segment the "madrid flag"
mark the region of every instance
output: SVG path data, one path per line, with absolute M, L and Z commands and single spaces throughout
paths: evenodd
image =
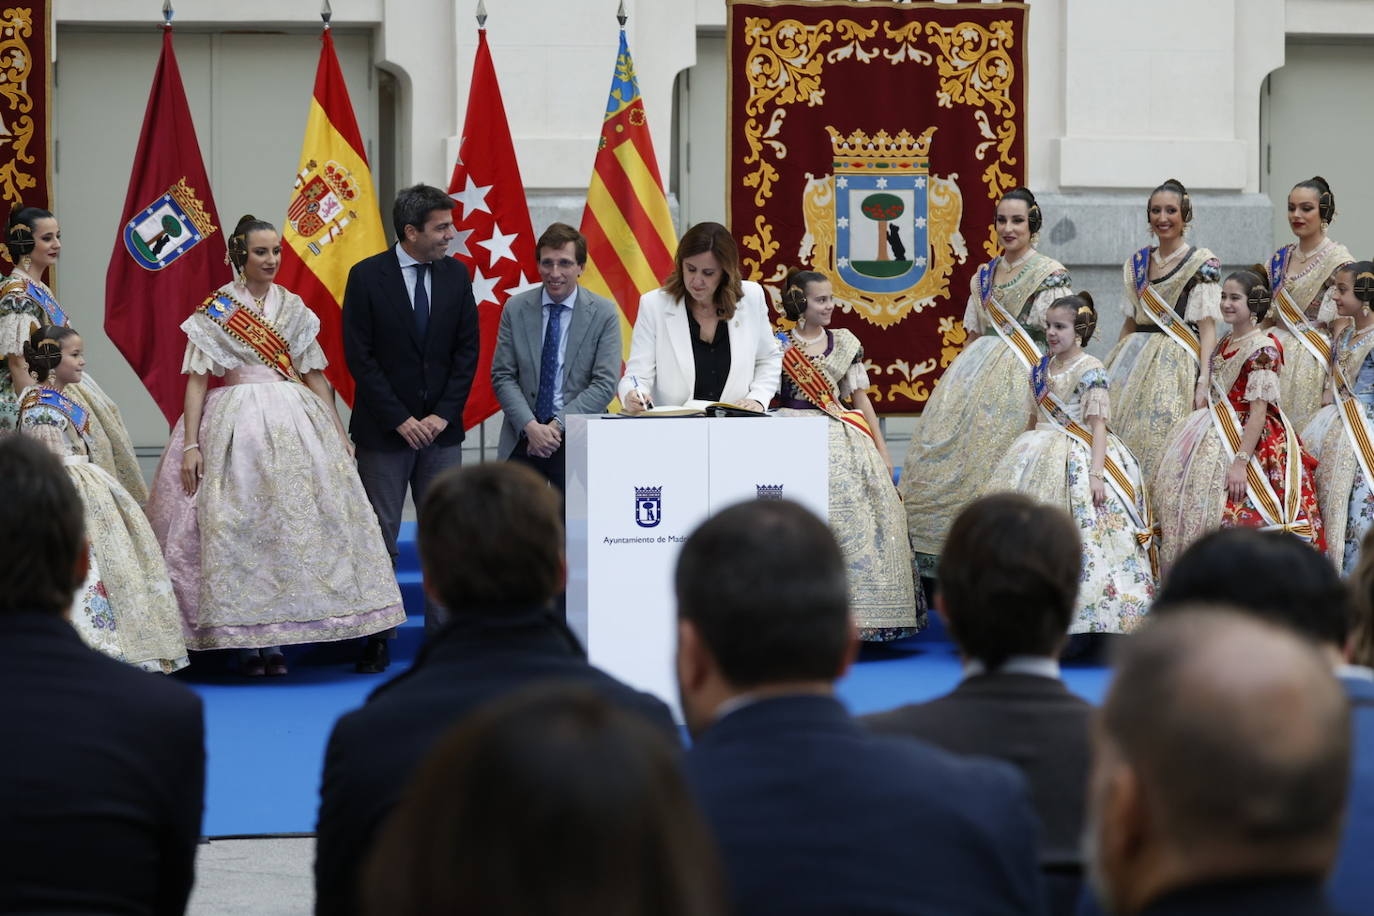
M 471 428 L 500 410 L 491 385 L 490 374 L 502 307 L 510 295 L 537 285 L 535 239 L 503 103 L 484 30 L 480 30 L 459 154 L 448 189 L 455 202 L 453 217 L 456 237 L 449 250 L 468 268 L 479 313 L 480 351 L 478 367 L 464 411 L 463 428 Z
M 581 227 L 588 245 L 588 261 L 581 282 L 590 290 L 614 300 L 620 308 L 624 353 L 627 357 L 640 296 L 660 286 L 673 269 L 676 238 L 625 33 L 622 28 L 613 78 Z
M 330 29 L 326 24 L 321 37 L 322 44 L 300 161 L 283 231 L 283 254 L 277 282 L 299 295 L 321 320 L 319 342 L 329 362 L 325 375 L 346 403 L 353 403 L 354 383 L 344 360 L 341 309 L 348 273 L 355 262 L 384 250 L 386 242 L 365 149 L 333 45 Z
M 129 362 L 171 425 L 181 413 L 186 381 L 180 370 L 186 342 L 178 327 L 213 289 L 230 279 L 225 244 L 174 53 L 171 25 L 167 25 L 132 169 L 121 221 L 107 273 L 104 329 L 109 337 Z

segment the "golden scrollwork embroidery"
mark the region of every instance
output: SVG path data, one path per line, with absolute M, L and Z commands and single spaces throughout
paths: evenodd
M 874 375 L 881 373 L 898 377 L 902 380 L 888 386 L 885 400 L 894 401 L 904 397 L 916 402 L 925 402 L 930 397 L 931 389 L 923 377 L 936 370 L 936 360 L 932 358 L 914 363 L 899 358 L 885 368 L 875 367 Z M 880 395 L 873 399 L 880 401 L 884 398 Z
M 942 338 L 940 368 L 947 368 L 962 351 L 967 340 L 967 332 L 960 319 L 950 316 L 940 318 L 937 328 Z
M 22 167 L 35 164 L 35 158 L 28 150 L 36 135 L 36 124 L 30 113 L 35 105 L 27 83 L 34 69 L 35 55 L 27 45 L 33 29 L 32 8 L 5 8 L 0 19 L 0 95 L 8 104 L 0 114 L 3 125 L 0 129 L 0 151 L 9 146 L 7 159 L 0 166 L 0 196 L 14 207 L 22 203 L 22 191 L 37 186 L 37 178 Z

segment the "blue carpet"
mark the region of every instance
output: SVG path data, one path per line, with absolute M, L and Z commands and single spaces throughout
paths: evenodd
M 323 754 L 330 730 L 338 716 L 361 705 L 374 687 L 408 667 L 423 637 L 423 601 L 414 546 L 414 524 L 403 525 L 398 577 L 410 617 L 392 644 L 392 665 L 386 676 L 357 675 L 352 668 L 360 643 L 330 644 L 286 649 L 292 672 L 285 678 L 244 679 L 231 672 L 224 653 L 202 653 L 195 658 L 194 670 L 176 676 L 202 696 L 205 707 L 208 759 L 204 834 L 213 837 L 314 832 Z M 840 697 L 857 714 L 940 696 L 957 685 L 962 670 L 956 653 L 932 615 L 932 626 L 919 636 L 887 646 L 867 646 L 857 664 L 839 686 Z M 1092 702 L 1100 702 L 1107 683 L 1107 670 L 1099 664 L 1070 664 L 1063 670 L 1069 687 Z

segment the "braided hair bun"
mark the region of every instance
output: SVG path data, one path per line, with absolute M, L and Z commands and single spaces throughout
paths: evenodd
M 23 344 L 23 356 L 36 380 L 40 383 L 46 382 L 63 359 L 63 340 L 76 336 L 76 331 L 70 327 L 60 327 L 48 325 L 36 329 Z

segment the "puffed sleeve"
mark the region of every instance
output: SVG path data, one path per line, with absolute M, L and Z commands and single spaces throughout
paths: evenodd
M 1218 323 L 1224 322 L 1220 308 L 1221 289 L 1220 282 L 1221 271 L 1219 261 L 1214 258 L 1205 260 L 1195 275 L 1197 280 L 1189 294 L 1185 309 L 1185 321 L 1194 324 L 1204 319 L 1211 318 Z
M 23 434 L 43 444 L 59 457 L 66 457 L 70 452 L 67 437 L 65 431 L 68 421 L 62 413 L 48 406 L 38 405 L 23 410 L 20 416 L 19 425 Z
M 1320 323 L 1329 324 L 1337 318 L 1337 308 L 1335 288 L 1333 283 L 1329 279 L 1318 301 L 1315 320 Z
M 23 351 L 23 345 L 41 324 L 35 307 L 26 297 L 10 294 L 0 298 L 0 356 L 20 355 Z
M 1110 422 L 1109 376 L 1103 368 L 1092 368 L 1085 371 L 1078 384 L 1078 391 L 1082 406 L 1082 415 L 1086 421 L 1094 417 L 1099 417 L 1105 422 Z
M 1277 405 L 1280 397 L 1280 389 L 1279 372 L 1282 362 L 1279 350 L 1276 346 L 1266 346 L 1258 349 L 1247 360 L 1249 371 L 1244 397 L 1248 401 L 1262 400 L 1270 404 Z
M 864 361 L 862 347 L 856 351 L 853 361 L 848 369 L 838 382 L 838 388 L 840 397 L 847 400 L 857 391 L 866 391 L 870 384 Z
M 293 317 L 288 343 L 293 363 L 301 375 L 317 370 L 324 370 L 328 365 L 328 360 L 318 342 L 320 319 L 296 294 L 283 290 L 285 300 L 284 311 L 288 306 Z
M 1130 259 L 1123 264 L 1122 274 L 1123 276 L 1124 296 L 1120 303 L 1124 319 L 1135 319 L 1138 298 Z
M 1046 325 L 1045 317 L 1049 307 L 1056 300 L 1073 294 L 1070 277 L 1066 270 L 1059 270 L 1049 275 L 1038 287 L 1027 316 L 1026 325 L 1038 329 L 1044 329 Z
M 220 365 L 207 353 L 188 340 L 181 370 L 182 374 L 212 374 L 221 378 L 227 370 L 225 366 Z
M 970 292 L 966 305 L 963 321 L 963 325 L 966 331 L 981 334 L 986 333 L 987 328 L 983 320 L 983 312 L 980 302 L 978 288 L 977 274 L 970 280 Z

